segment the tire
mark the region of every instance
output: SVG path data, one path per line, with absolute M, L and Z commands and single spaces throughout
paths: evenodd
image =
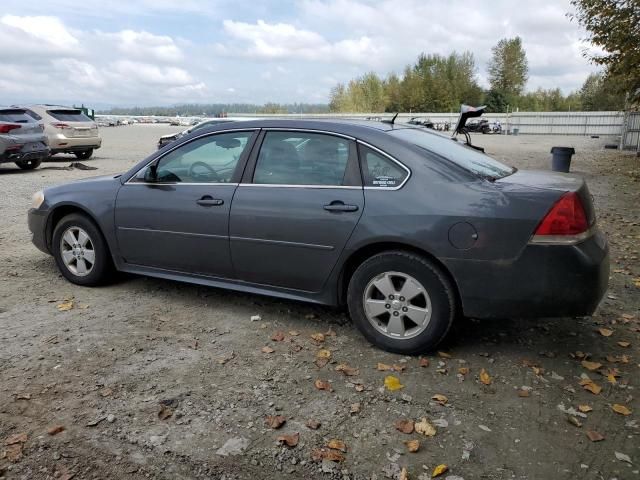
M 453 285 L 436 265 L 424 257 L 406 251 L 387 251 L 375 255 L 366 260 L 356 269 L 349 282 L 347 294 L 347 302 L 351 318 L 358 329 L 371 343 L 389 352 L 413 355 L 432 350 L 443 340 L 450 328 L 456 315 L 456 297 Z M 382 291 L 373 283 L 389 286 L 386 280 L 391 280 L 391 288 L 393 288 L 394 300 L 382 295 Z M 424 315 L 426 320 L 419 324 L 412 321 L 409 315 L 414 318 Z M 412 295 L 409 299 L 402 297 L 401 293 Z M 378 311 L 383 311 L 379 316 L 372 315 Z M 404 334 L 397 333 L 404 329 Z M 380 303 L 384 297 L 384 304 Z
M 105 283 L 110 277 L 113 271 L 113 267 L 109 252 L 108 247 L 98 227 L 86 215 L 74 213 L 63 217 L 54 228 L 51 248 L 58 268 L 66 279 L 75 284 L 85 286 L 95 286 Z M 84 241 L 84 237 L 80 232 L 88 237 L 88 241 Z M 89 255 L 88 251 L 93 251 L 93 255 Z M 70 258 L 70 264 L 66 263 Z M 63 250 L 66 252 L 63 257 Z
M 37 168 L 42 163 L 42 159 L 38 158 L 38 159 L 23 160 L 15 162 L 17 166 L 21 169 L 26 170 L 32 170 Z
M 75 152 L 74 153 L 75 155 L 78 159 L 83 160 L 89 159 L 92 155 L 93 153 L 93 149 L 91 148 L 83 151 Z

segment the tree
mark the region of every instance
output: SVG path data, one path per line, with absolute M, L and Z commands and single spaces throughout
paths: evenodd
M 628 95 L 631 102 L 640 103 L 640 5 L 638 0 L 571 0 L 571 4 L 576 8 L 576 13 L 568 16 L 575 19 L 588 31 L 591 43 L 603 49 L 605 53 L 593 53 L 585 50 L 584 55 L 595 63 L 605 67 L 606 76 L 615 80 Z
M 507 107 L 508 103 L 504 94 L 499 91 L 491 89 L 487 94 L 483 103 L 486 105 L 488 113 L 501 113 L 506 112 Z
M 508 97 L 515 97 L 521 95 L 523 91 L 528 78 L 528 64 L 525 51 L 524 51 L 520 37 L 516 37 L 512 39 L 501 39 L 492 49 L 492 58 L 489 63 L 488 68 L 490 85 L 492 90 L 499 92 Z
M 590 75 L 585 81 L 580 91 L 580 95 L 583 109 L 587 111 L 601 111 L 620 110 L 624 109 L 625 99 L 625 95 L 621 91 L 620 86 L 614 84 L 614 80 L 600 73 Z

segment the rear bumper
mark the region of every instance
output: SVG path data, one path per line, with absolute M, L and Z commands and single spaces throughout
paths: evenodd
M 58 133 L 57 135 L 49 137 L 49 143 L 52 153 L 59 153 L 81 151 L 89 149 L 89 148 L 96 149 L 100 148 L 102 140 L 100 136 L 88 137 L 66 137 Z
M 597 229 L 593 235 L 577 245 L 528 245 L 518 259 L 514 262 L 466 262 L 453 263 L 452 272 L 458 283 L 465 316 L 482 318 L 537 317 L 570 317 L 592 315 L 607 290 L 609 274 L 609 251 L 606 237 Z
M 11 152 L 6 152 L 0 155 L 0 163 L 4 163 L 24 161 L 31 160 L 42 160 L 46 159 L 49 155 L 49 149 L 43 149 L 45 150 L 40 150 L 24 152 L 23 151 Z
M 48 215 L 48 212 L 32 208 L 28 212 L 28 226 L 31 233 L 33 244 L 40 250 L 45 253 L 50 254 L 46 238 L 46 227 Z

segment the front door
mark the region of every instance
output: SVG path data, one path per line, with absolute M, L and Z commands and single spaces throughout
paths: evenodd
M 249 164 L 248 169 L 255 163 L 252 178 L 238 187 L 231 206 L 230 235 L 231 255 L 237 279 L 254 283 L 315 292 L 321 290 L 363 212 L 364 199 L 355 145 L 351 139 L 327 134 L 299 131 L 266 131 L 259 152 Z
M 213 134 L 197 138 L 171 151 L 161 158 L 157 164 L 155 179 L 147 170 L 151 167 L 145 167 L 120 188 L 116 202 L 115 221 L 119 248 L 124 261 L 129 264 L 175 271 L 221 277 L 231 277 L 233 273 L 229 251 L 228 222 L 232 200 L 246 156 L 252 142 L 254 131 L 239 131 Z

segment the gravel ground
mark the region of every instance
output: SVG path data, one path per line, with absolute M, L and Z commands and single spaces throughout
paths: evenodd
M 428 479 L 438 464 L 449 465 L 443 479 L 640 479 L 640 403 L 638 399 L 640 328 L 640 207 L 640 161 L 631 154 L 602 150 L 608 140 L 577 137 L 477 136 L 473 139 L 498 157 L 520 168 L 548 168 L 551 145 L 575 146 L 574 171 L 586 176 L 595 200 L 600 224 L 610 238 L 612 269 L 609 292 L 593 318 L 541 320 L 459 321 L 439 353 L 420 359 L 389 354 L 373 348 L 353 329 L 344 313 L 326 308 L 142 277 L 127 277 L 97 290 L 68 284 L 55 269 L 54 261 L 31 246 L 25 216 L 33 192 L 45 186 L 89 176 L 122 171 L 153 150 L 157 137 L 178 127 L 139 125 L 102 129 L 105 145 L 86 163 L 97 171 L 63 170 L 75 158 L 62 156 L 29 173 L 7 165 L 0 166 L 0 247 L 0 477 L 27 479 L 123 479 L 398 478 L 406 467 L 409 479 Z M 435 436 L 397 431 L 395 423 L 402 419 L 406 430 L 424 417 L 436 429 Z M 391 392 L 382 386 L 386 375 L 395 375 L 405 388 Z M 267 416 L 282 416 L 286 421 L 277 431 L 264 423 Z M 314 362 L 319 349 L 331 352 L 328 364 L 319 368 Z M 595 395 L 583 387 L 587 376 L 602 390 Z M 293 443 L 298 433 L 297 447 L 278 446 L 278 435 Z M 57 306 L 73 297 L 74 308 L 60 312 Z M 419 450 L 411 454 L 404 442 L 419 440 Z M 328 381 L 332 391 L 316 389 L 316 380 Z M 357 370 L 342 373 L 334 368 L 343 363 Z M 597 432 L 605 439 L 592 442 L 586 432 Z M 379 362 L 397 371 L 378 371 Z

